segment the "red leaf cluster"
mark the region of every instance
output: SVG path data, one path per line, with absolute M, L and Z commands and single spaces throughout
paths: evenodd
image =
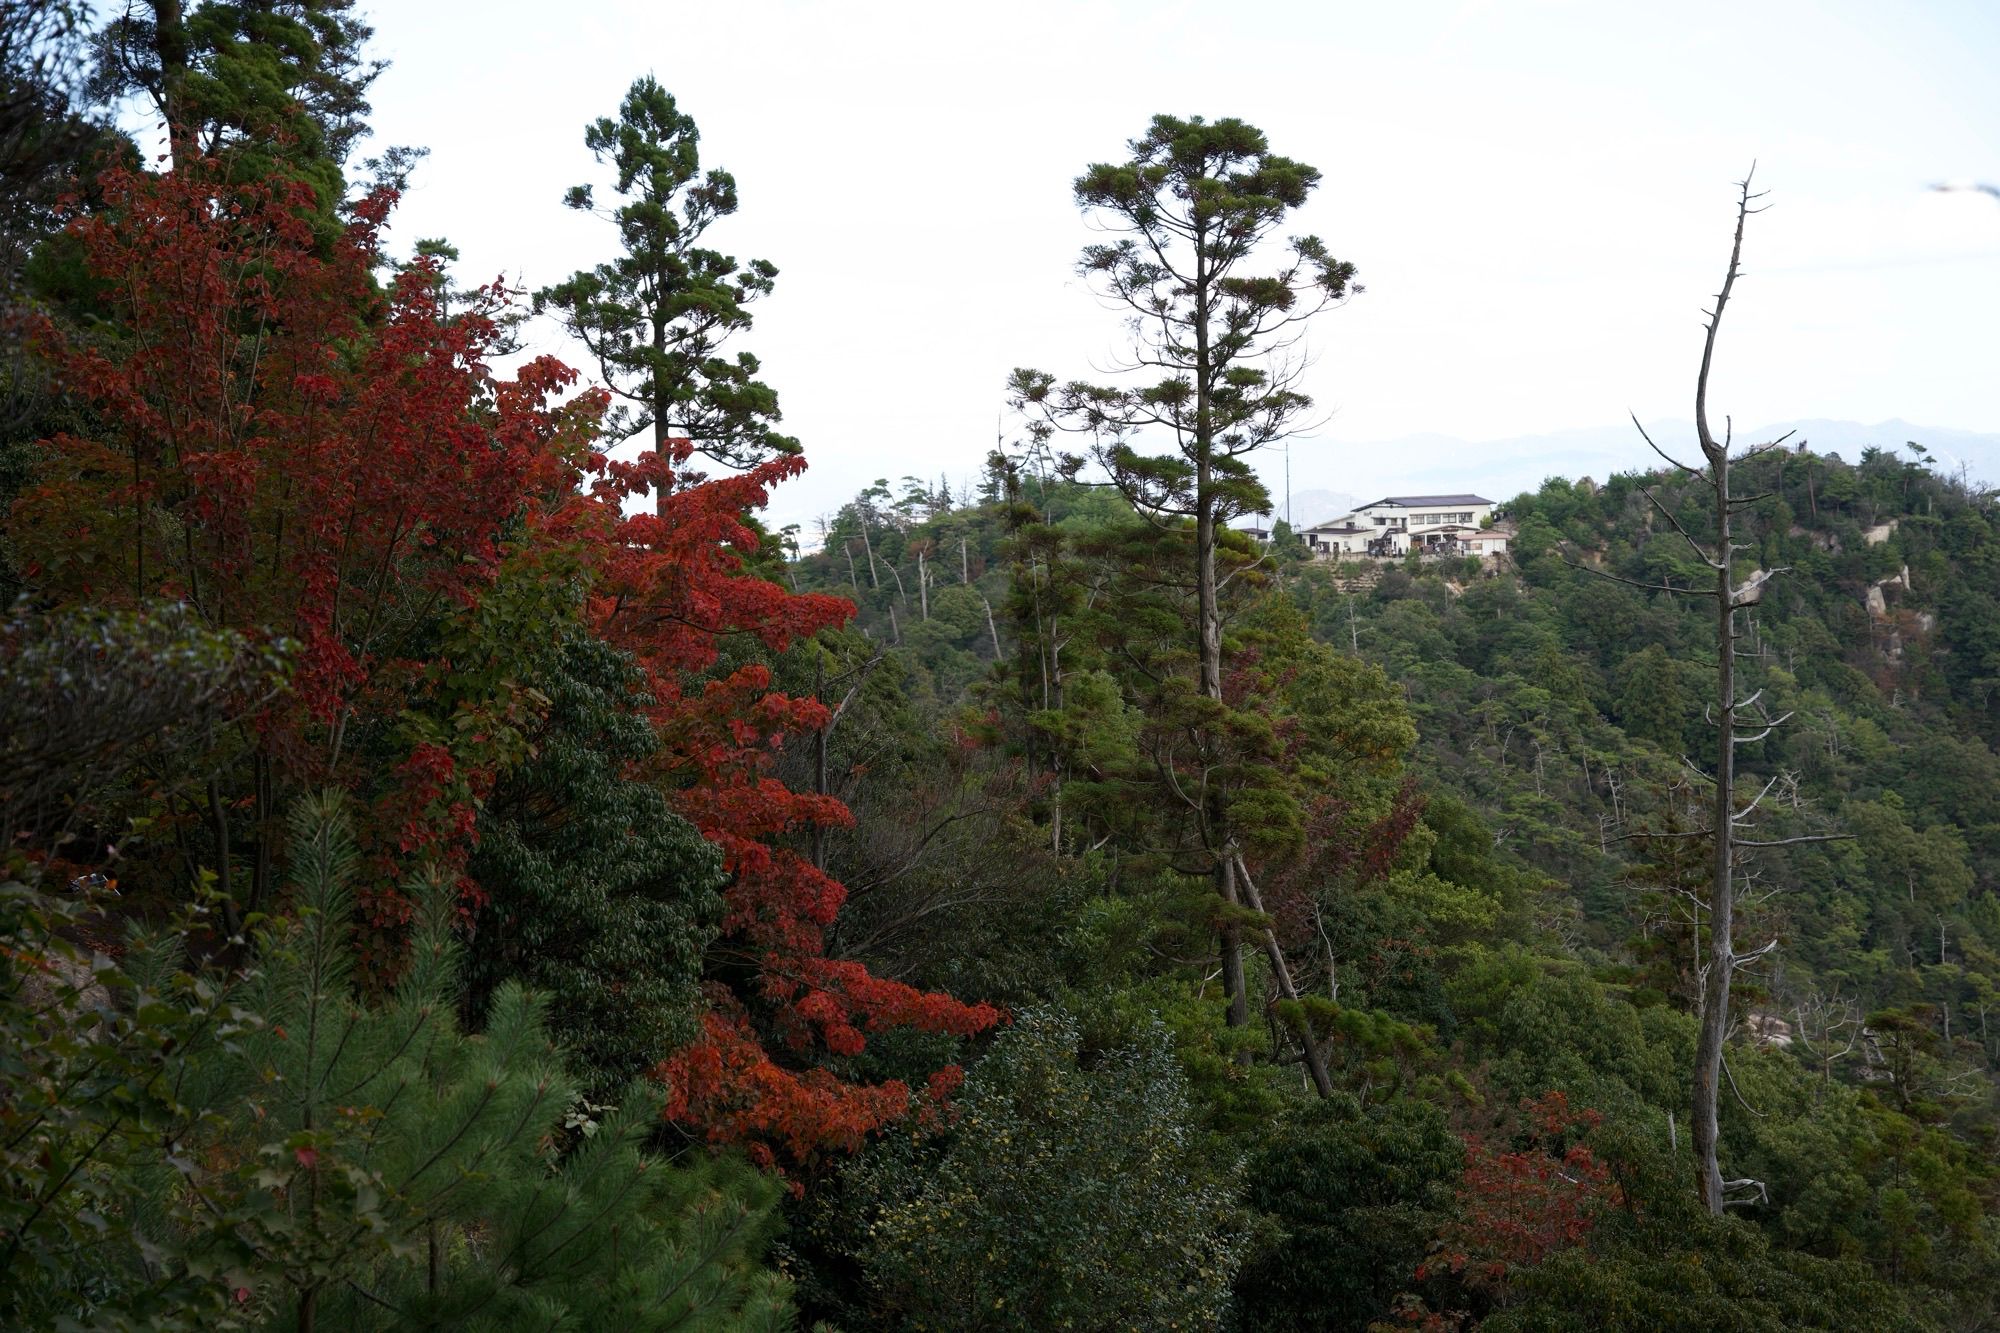
M 754 572 L 762 538 L 744 519 L 804 462 L 781 457 L 735 477 L 674 477 L 690 448 L 622 464 L 590 451 L 606 397 L 573 389 L 575 373 L 546 357 L 497 382 L 486 363 L 504 293 L 496 284 L 473 309 L 445 315 L 438 272 L 419 264 L 379 290 L 379 232 L 393 197 L 371 196 L 331 242 L 314 233 L 315 200 L 300 184 L 230 181 L 213 165 L 158 175 L 116 169 L 104 175 L 102 207 L 73 206 L 70 227 L 93 275 L 107 337 L 85 342 L 43 324 L 38 345 L 104 428 L 49 441 L 48 464 L 17 503 L 9 528 L 44 592 L 90 600 L 185 599 L 210 624 L 295 644 L 294 687 L 261 718 L 259 744 L 290 784 L 356 780 L 351 731 L 394 735 L 451 665 L 424 661 L 423 627 L 478 605 L 504 555 L 539 551 L 582 568 L 592 629 L 632 654 L 648 674 L 661 750 L 655 777 L 681 812 L 721 851 L 729 877 L 719 956 L 740 989 L 718 989 L 703 1039 L 665 1064 L 672 1117 L 719 1141 L 747 1141 L 798 1159 L 853 1145 L 913 1107 L 903 1083 L 849 1083 L 822 1066 L 861 1054 L 869 1033 L 900 1026 L 965 1036 L 994 1024 L 996 1011 L 884 979 L 824 951 L 846 890 L 786 843 L 792 834 L 852 819 L 840 802 L 787 789 L 773 769 L 786 737 L 824 724 L 824 707 L 774 689 L 769 668 L 749 653 L 723 660 L 733 642 L 777 652 L 852 615 L 844 599 L 796 595 Z M 373 807 L 372 849 L 385 868 L 402 859 L 461 868 L 499 758 L 482 713 L 442 737 L 413 729 Z M 390 940 L 407 909 L 384 874 L 365 908 Z M 648 494 L 665 497 L 649 513 L 626 512 Z M 949 1071 L 918 1102 L 948 1093 Z M 503 700 L 490 721 L 510 725 Z
M 371 197 L 330 244 L 314 240 L 312 191 L 295 181 L 227 182 L 216 169 L 157 176 L 117 169 L 103 176 L 103 208 L 75 211 L 70 226 L 121 336 L 91 343 L 63 338 L 44 325 L 43 349 L 73 391 L 93 403 L 106 428 L 90 440 L 64 434 L 49 443 L 60 463 L 18 501 L 14 518 L 38 552 L 38 574 L 97 598 L 172 596 L 191 602 L 211 623 L 292 639 L 299 647 L 289 730 L 338 729 L 399 646 L 395 637 L 413 603 L 470 603 L 496 559 L 500 526 L 517 510 L 530 456 L 469 409 L 490 377 L 483 359 L 495 330 L 486 308 L 447 321 L 438 307 L 434 272 L 405 271 L 384 294 L 374 287 L 380 225 L 393 196 Z
M 1513 1271 L 1538 1265 L 1558 1251 L 1585 1244 L 1601 1210 L 1621 1202 L 1610 1166 L 1599 1160 L 1583 1140 L 1603 1119 L 1596 1110 L 1572 1110 L 1564 1093 L 1552 1091 L 1520 1105 L 1520 1120 L 1509 1137 L 1515 1146 L 1499 1148 L 1477 1135 L 1467 1136 L 1467 1163 L 1460 1187 L 1461 1215 L 1445 1236 L 1432 1264 L 1459 1275 L 1474 1289 L 1502 1289 Z M 1416 1271 L 1420 1280 L 1431 1270 L 1428 1265 Z
M 848 825 L 853 818 L 842 802 L 786 787 L 773 772 L 786 737 L 825 724 L 824 706 L 779 692 L 762 662 L 718 669 L 728 638 L 746 635 L 774 652 L 847 619 L 854 609 L 844 598 L 794 594 L 751 570 L 763 541 L 743 516 L 766 502 L 769 487 L 803 470 L 798 457 L 777 458 L 740 475 L 675 484 L 671 472 L 693 453 L 684 439 L 668 455 L 630 464 L 603 461 L 591 495 L 594 536 L 593 628 L 634 655 L 650 675 L 656 727 L 664 742 L 661 774 L 676 809 L 722 852 L 727 874 L 722 947 L 755 970 L 749 993 L 719 995 L 702 1040 L 669 1060 L 660 1071 L 671 1092 L 667 1115 L 716 1141 L 774 1145 L 799 1162 L 830 1149 L 847 1149 L 911 1110 L 911 1091 L 898 1080 L 872 1085 L 847 1082 L 816 1065 L 818 1058 L 859 1056 L 870 1032 L 900 1026 L 965 1036 L 993 1026 L 998 1012 L 875 976 L 859 963 L 825 957 L 825 935 L 844 903 L 846 890 L 785 840 L 815 827 Z M 666 495 L 656 512 L 626 513 L 627 503 L 657 488 Z

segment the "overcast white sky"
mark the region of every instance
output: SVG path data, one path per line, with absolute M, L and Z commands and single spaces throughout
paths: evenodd
M 1985 3 L 1420 3 L 779 3 L 772 0 L 375 0 L 376 53 L 395 63 L 374 89 L 378 137 L 432 149 L 395 226 L 401 242 L 439 234 L 461 246 L 467 280 L 504 272 L 533 288 L 609 256 L 611 228 L 559 206 L 564 187 L 594 177 L 581 127 L 614 109 L 633 76 L 654 73 L 702 127 L 705 162 L 736 174 L 743 209 L 710 233 L 721 249 L 778 264 L 779 284 L 742 345 L 758 354 L 813 467 L 772 505 L 775 522 L 809 521 L 879 475 L 970 476 L 993 441 L 1006 372 L 1021 364 L 1079 376 L 1119 346 L 1119 326 L 1072 272 L 1089 234 L 1071 202 L 1070 182 L 1089 161 L 1115 159 L 1155 112 L 1245 117 L 1326 179 L 1298 221 L 1359 267 L 1367 292 L 1319 322 L 1310 388 L 1332 419 L 1294 451 L 1294 485 L 1393 491 L 1398 469 L 1432 471 L 1446 445 L 1386 451 L 1355 446 L 1428 432 L 1480 440 L 1689 414 L 1700 315 L 1726 258 L 1733 182 L 1754 157 L 1774 210 L 1754 221 L 1711 402 L 1744 423 L 1817 417 L 2000 431 L 2000 199 L 1924 190 L 1946 178 L 2000 179 L 2000 5 Z

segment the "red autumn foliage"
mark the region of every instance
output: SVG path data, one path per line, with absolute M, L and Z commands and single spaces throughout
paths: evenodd
M 529 457 L 469 410 L 488 377 L 483 358 L 494 328 L 483 310 L 450 321 L 441 318 L 430 273 L 412 270 L 381 294 L 371 283 L 391 193 L 370 196 L 324 254 L 312 235 L 312 191 L 295 181 L 223 182 L 215 169 L 154 175 L 117 169 L 105 174 L 103 211 L 76 214 L 70 223 L 120 335 L 95 342 L 69 341 L 45 325 L 43 347 L 71 391 L 90 402 L 106 428 L 95 437 L 57 436 L 43 479 L 17 502 L 13 529 L 29 534 L 37 582 L 97 600 L 166 595 L 188 601 L 212 624 L 290 638 L 300 645 L 289 718 L 275 719 L 300 739 L 310 727 L 335 738 L 396 651 L 414 608 L 470 601 L 494 563 L 500 526 L 517 508 Z
M 853 817 L 838 800 L 788 789 L 772 772 L 785 737 L 824 725 L 824 705 L 777 691 L 763 662 L 723 663 L 723 649 L 732 636 L 747 636 L 774 652 L 847 619 L 854 609 L 844 598 L 794 594 L 751 571 L 762 541 L 743 516 L 766 503 L 769 487 L 803 470 L 798 457 L 777 458 L 734 477 L 672 480 L 669 469 L 685 463 L 693 450 L 682 440 L 668 460 L 652 455 L 637 463 L 604 462 L 590 498 L 596 568 L 590 614 L 598 634 L 633 653 L 649 674 L 663 746 L 660 775 L 677 810 L 722 851 L 728 876 L 720 949 L 753 971 L 746 994 L 717 989 L 702 1039 L 661 1067 L 669 1090 L 668 1117 L 715 1140 L 778 1148 L 795 1161 L 858 1145 L 864 1136 L 911 1112 L 912 1092 L 899 1080 L 871 1085 L 846 1082 L 814 1064 L 818 1058 L 858 1056 L 869 1033 L 897 1026 L 967 1036 L 994 1025 L 997 1011 L 874 976 L 858 963 L 825 957 L 825 935 L 844 903 L 847 890 L 785 841 L 816 826 L 845 826 Z M 664 512 L 626 512 L 628 501 L 664 488 Z
M 1319 933 L 1313 903 L 1320 886 L 1345 880 L 1365 884 L 1384 879 L 1417 825 L 1428 803 L 1416 777 L 1410 775 L 1399 784 L 1386 813 L 1362 826 L 1356 819 L 1353 802 L 1335 793 L 1315 793 L 1304 803 L 1306 854 L 1278 865 L 1268 877 L 1265 901 L 1287 949 L 1311 949 Z M 1422 952 L 1430 947 L 1419 942 L 1385 939 L 1376 942 L 1383 956 L 1413 947 Z
M 231 179 L 214 163 L 158 175 L 118 168 L 103 174 L 101 206 L 70 203 L 69 229 L 93 278 L 99 337 L 75 337 L 46 319 L 34 330 L 40 352 L 92 415 L 93 429 L 47 440 L 38 474 L 16 502 L 8 527 L 42 596 L 117 604 L 162 597 L 186 602 L 208 626 L 293 645 L 291 687 L 257 718 L 255 748 L 276 781 L 219 798 L 253 825 L 273 821 L 262 792 L 308 784 L 360 785 L 352 736 L 392 728 L 422 688 L 422 634 L 435 617 L 475 605 L 500 560 L 502 532 L 532 489 L 552 483 L 548 399 L 569 373 L 547 360 L 496 386 L 487 365 L 500 289 L 448 320 L 439 305 L 436 271 L 419 264 L 379 289 L 380 232 L 394 195 L 369 196 L 331 240 L 316 235 L 314 194 L 300 182 Z M 405 738 L 367 833 L 384 884 L 411 858 L 461 860 L 489 770 L 473 744 L 446 746 Z M 380 924 L 394 926 L 406 905 L 380 884 L 363 886 Z
M 906 1085 L 848 1083 L 818 1065 L 861 1053 L 869 1033 L 900 1025 L 967 1036 L 995 1023 L 996 1012 L 874 976 L 858 963 L 825 957 L 824 939 L 846 891 L 785 843 L 788 835 L 852 818 L 838 801 L 788 790 L 772 771 L 785 737 L 823 724 L 825 709 L 772 688 L 770 669 L 751 655 L 724 661 L 725 647 L 751 641 L 775 653 L 852 615 L 844 599 L 794 595 L 750 569 L 761 540 L 743 518 L 804 463 L 785 457 L 730 478 L 670 477 L 689 452 L 624 465 L 589 451 L 605 395 L 590 391 L 557 403 L 576 375 L 548 357 L 497 383 L 486 365 L 501 289 L 447 320 L 436 271 L 419 265 L 378 291 L 379 233 L 393 197 L 371 196 L 330 244 L 314 237 L 310 192 L 283 182 L 229 182 L 207 167 L 158 175 L 116 170 L 104 176 L 105 207 L 71 218 L 114 338 L 89 343 L 43 325 L 40 348 L 104 429 L 50 440 L 42 473 L 18 502 L 9 527 L 45 595 L 113 602 L 165 596 L 187 600 L 209 624 L 296 644 L 293 690 L 259 719 L 257 745 L 289 785 L 362 780 L 350 734 L 371 730 L 377 774 L 365 833 L 384 873 L 363 891 L 364 909 L 390 940 L 409 908 L 391 886 L 397 861 L 462 868 L 517 700 L 458 699 L 452 728 L 412 724 L 413 705 L 451 701 L 450 664 L 423 660 L 432 626 L 476 607 L 504 557 L 539 551 L 580 565 L 590 579 L 592 628 L 636 657 L 648 674 L 661 746 L 656 777 L 683 815 L 722 851 L 730 878 L 718 958 L 750 981 L 736 994 L 719 985 L 703 1039 L 665 1064 L 670 1117 L 707 1135 L 800 1160 L 855 1143 L 913 1108 Z M 917 1100 L 919 1111 L 948 1092 L 957 1071 L 947 1068 Z M 627 503 L 658 489 L 667 496 L 658 513 L 626 513 Z
M 1603 1119 L 1594 1109 L 1572 1110 L 1564 1093 L 1552 1090 L 1538 1099 L 1521 1102 L 1519 1120 L 1506 1136 L 1514 1146 L 1500 1148 L 1478 1135 L 1467 1136 L 1467 1163 L 1460 1187 L 1461 1215 L 1444 1237 L 1436 1256 L 1415 1274 L 1420 1280 L 1436 1269 L 1459 1274 L 1469 1288 L 1500 1294 L 1514 1271 L 1539 1265 L 1556 1252 L 1585 1244 L 1601 1210 L 1620 1203 L 1621 1194 L 1608 1165 L 1600 1161 L 1583 1140 Z

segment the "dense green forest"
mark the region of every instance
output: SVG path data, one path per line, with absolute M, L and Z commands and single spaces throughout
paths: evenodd
M 1500 505 L 1505 555 L 1338 562 L 1242 527 L 1271 508 L 1256 456 L 1313 419 L 1288 351 L 1304 322 L 1358 293 L 1358 268 L 1289 224 L 1322 180 L 1241 121 L 1156 116 L 1119 161 L 1083 166 L 1074 199 L 1099 230 L 1078 271 L 1132 318 L 1105 335 L 1156 378 L 1108 387 L 1023 368 L 1004 386 L 1017 426 L 967 495 L 916 476 L 876 482 L 807 535 L 758 517 L 816 447 L 793 438 L 744 335 L 780 272 L 718 249 L 739 195 L 667 88 L 643 77 L 585 131 L 568 206 L 605 216 L 603 261 L 533 295 L 461 284 L 448 239 L 388 244 L 414 149 L 357 161 L 376 63 L 350 0 L 153 2 L 93 27 L 71 5 L 3 0 L 0 490 L 0 1324 L 71 1329 L 1996 1329 L 2000 1305 L 2000 495 L 1899 440 L 1845 460 L 1801 442 L 1710 439 L 1705 382 L 1738 260 L 1708 320 L 1694 442 L 1655 473 L 1547 482 Z M 581 370 L 519 351 L 532 318 L 559 323 L 589 355 Z M 159 161 L 110 115 L 122 99 L 171 130 Z
M 1241 1316 L 1253 1327 L 1356 1327 L 1421 1310 L 1486 1313 L 1500 1326 L 1564 1326 L 1564 1310 L 1596 1310 L 1580 1327 L 1983 1326 L 1993 1318 L 1993 1199 L 2000 809 L 1994 748 L 1995 500 L 1894 449 L 1848 462 L 1786 447 L 1743 470 L 1758 502 L 1754 559 L 1794 571 L 1771 585 L 1740 649 L 1785 725 L 1743 757 L 1790 827 L 1839 838 L 1761 854 L 1741 933 L 1775 947 L 1741 982 L 1722 1115 L 1727 1169 L 1761 1191 L 1720 1224 L 1694 1218 L 1686 1103 L 1705 929 L 1703 855 L 1670 836 L 1699 824 L 1702 781 L 1682 758 L 1714 748 L 1701 703 L 1714 675 L 1712 608 L 1624 584 L 1686 575 L 1687 549 L 1643 491 L 1701 530 L 1700 494 L 1672 472 L 1549 483 L 1503 506 L 1518 534 L 1511 559 L 1346 563 L 1312 559 L 1281 526 L 1269 553 L 1237 543 L 1256 579 L 1231 612 L 1232 649 L 1280 730 L 1318 728 L 1311 800 L 1283 863 L 1288 906 L 1273 913 L 1301 985 L 1325 996 L 1341 1111 L 1306 1102 L 1266 1028 L 1231 1034 L 1216 1009 L 1212 959 L 1195 946 L 1209 904 L 1155 858 L 1134 852 L 1149 745 L 1143 628 L 1176 643 L 1187 620 L 1131 548 L 1156 540 L 1112 493 L 1038 470 L 1036 450 L 995 458 L 986 500 L 957 505 L 918 479 L 857 498 L 793 577 L 846 593 L 861 607 L 844 662 L 867 678 L 832 740 L 858 830 L 834 838 L 833 865 L 858 893 L 847 925 L 892 972 L 1024 1009 L 1057 1001 L 1102 1051 L 1125 1050 L 1134 1021 L 1166 1020 L 1192 1084 L 1196 1123 L 1237 1146 L 1255 1239 L 1236 1287 Z M 872 826 L 916 811 L 932 852 L 918 861 Z M 1578 1145 L 1605 1174 L 1547 1189 Z M 1044 662 L 1060 650 L 1062 701 L 1046 708 Z M 1423 1131 L 1462 1142 L 1435 1175 Z M 1232 1064 L 1232 1037 L 1277 1058 Z M 1040 860 L 1046 869 L 1024 890 L 1014 867 Z M 1871 1321 L 1839 1312 L 1860 1300 L 1881 1302 Z M 1439 1254 L 1462 1266 L 1441 1288 Z

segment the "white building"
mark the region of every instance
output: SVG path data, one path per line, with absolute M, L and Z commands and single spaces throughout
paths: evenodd
M 1320 555 L 1365 554 L 1364 545 L 1376 535 L 1373 527 L 1364 527 L 1351 515 L 1328 521 L 1303 530 L 1299 534 L 1313 553 Z
M 1330 556 L 1347 554 L 1392 557 L 1407 555 L 1411 550 L 1440 554 L 1495 554 L 1507 550 L 1507 534 L 1488 527 L 1495 505 L 1491 500 L 1472 494 L 1388 496 L 1340 517 L 1304 530 L 1301 534 L 1315 553 Z

